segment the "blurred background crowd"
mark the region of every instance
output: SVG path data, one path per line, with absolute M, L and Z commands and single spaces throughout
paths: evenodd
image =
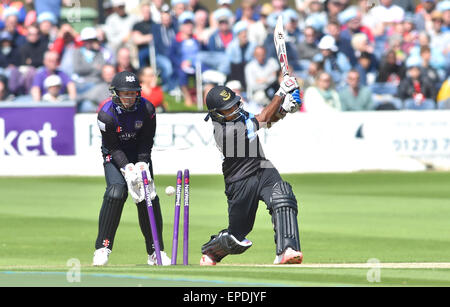
M 450 0 L 299 0 L 295 1 L 221 0 L 208 1 L 190 0 L 115 0 L 99 1 L 95 16 L 90 24 L 83 21 L 83 1 L 63 0 L 16 1 L 0 0 L 0 101 L 76 101 L 78 112 L 95 112 L 109 97 L 109 85 L 116 73 L 125 70 L 135 72 L 142 83 L 142 95 L 153 103 L 159 111 L 170 111 L 170 102 L 175 101 L 187 108 L 197 109 L 208 90 L 216 84 L 226 85 L 242 96 L 250 111 L 257 112 L 270 101 L 279 84 L 280 70 L 273 41 L 273 30 L 279 15 L 283 16 L 288 56 L 291 74 L 296 76 L 304 91 L 303 112 L 322 112 L 413 109 L 417 110 L 450 109 Z

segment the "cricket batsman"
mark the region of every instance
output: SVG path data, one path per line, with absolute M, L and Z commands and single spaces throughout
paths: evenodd
M 161 251 L 162 265 L 170 265 L 170 260 L 163 250 L 162 231 L 163 224 L 159 199 L 156 193 L 153 177 L 151 154 L 156 127 L 156 115 L 154 106 L 148 101 L 141 97 L 141 88 L 138 78 L 135 74 L 124 71 L 114 77 L 110 87 L 111 99 L 99 110 L 97 123 L 102 135 L 102 149 L 106 186 L 99 218 L 98 234 L 95 244 L 95 251 L 93 259 L 93 266 L 105 266 L 113 247 L 116 231 L 118 227 L 125 202 L 129 193 L 137 207 L 139 224 L 144 237 L 148 256 L 147 264 L 156 265 L 156 259 L 145 197 L 144 187 L 141 173 L 145 170 L 149 179 L 150 193 L 154 210 Z
M 272 124 L 285 117 L 287 113 L 293 113 L 299 110 L 301 103 L 299 87 L 296 78 L 285 76 L 271 102 L 257 116 L 244 111 L 241 98 L 228 88 L 223 86 L 216 86 L 208 92 L 206 99 L 208 114 L 205 121 L 211 118 L 214 126 L 214 136 L 217 146 L 223 155 L 222 169 L 225 181 L 225 192 L 228 202 L 228 228 L 221 231 L 201 247 L 202 256 L 199 265 L 214 265 L 228 255 L 233 254 L 241 254 L 251 247 L 252 242 L 245 238 L 253 228 L 259 201 L 264 201 L 271 216 L 275 235 L 276 254 L 274 264 L 298 264 L 302 262 L 303 256 L 300 247 L 299 233 L 297 219 L 298 208 L 296 199 L 290 184 L 284 181 L 277 170 L 264 155 L 256 132 L 263 128 L 270 128 Z

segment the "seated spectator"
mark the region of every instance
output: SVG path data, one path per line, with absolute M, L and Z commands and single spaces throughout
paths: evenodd
M 130 50 L 127 48 L 123 47 L 118 50 L 116 60 L 116 69 L 117 73 L 124 71 L 126 71 L 131 72 L 135 74 L 137 73 L 136 69 L 132 66 L 131 61 L 131 57 Z
M 441 79 L 439 75 L 438 71 L 431 66 L 431 49 L 427 46 L 423 46 L 420 50 L 420 57 L 422 60 L 420 70 L 421 68 L 421 74 L 429 79 L 431 83 L 435 85 L 437 91 L 440 88 L 441 84 Z
M 361 14 L 356 7 L 350 6 L 338 15 L 338 19 L 342 27 L 342 34 L 341 32 L 342 37 L 351 41 L 354 34 L 362 33 L 366 34 L 367 37 L 370 43 L 374 43 L 374 37 L 370 28 L 361 24 Z
M 255 21 L 259 20 L 260 16 L 259 12 L 261 8 L 262 7 L 257 4 L 258 1 L 252 0 L 243 0 L 242 2 L 241 0 L 241 5 L 236 10 L 236 21 L 247 21 L 249 25 L 253 24 Z
M 26 40 L 25 36 L 22 34 L 23 30 L 19 23 L 19 11 L 14 7 L 8 7 L 3 13 L 4 29 L 2 30 L 7 32 L 11 35 L 14 48 L 20 48 L 24 43 L 25 45 Z
M 417 5 L 414 20 L 416 26 L 419 31 L 428 31 L 431 26 L 431 14 L 435 8 L 436 6 L 436 0 L 422 0 L 418 6 Z
M 61 78 L 57 75 L 49 75 L 44 81 L 44 86 L 47 92 L 47 93 L 42 96 L 42 101 L 45 102 L 60 102 L 67 101 L 69 96 L 65 94 L 61 94 L 62 82 Z
M 249 26 L 248 32 L 249 40 L 253 42 L 257 45 L 263 45 L 269 31 L 268 16 L 272 13 L 273 9 L 272 5 L 269 3 L 264 3 L 261 8 L 260 14 L 260 18 L 256 22 Z
M 8 78 L 5 76 L 0 74 L 0 102 L 5 101 L 10 101 L 14 100 L 14 96 L 10 91 L 8 85 Z
M 446 60 L 444 53 L 440 49 L 431 47 L 431 39 L 429 34 L 425 32 L 421 32 L 418 34 L 418 38 L 415 44 L 415 46 L 410 49 L 409 57 L 421 57 L 420 52 L 422 47 L 429 47 L 431 52 L 430 64 L 439 74 L 441 79 L 445 79 L 445 70 L 447 65 L 450 62 Z
M 438 50 L 442 53 L 447 52 L 449 48 L 450 44 L 450 33 L 442 30 L 442 26 L 444 21 L 443 18 L 443 13 L 436 10 L 431 13 L 432 23 L 432 28 L 429 32 L 431 40 L 430 43 L 430 48 Z
M 73 50 L 73 72 L 75 75 L 75 80 L 77 87 L 77 92 L 81 94 L 91 88 L 97 83 L 101 81 L 101 68 L 107 63 L 103 54 L 101 46 L 97 38 L 97 31 L 91 27 L 86 27 L 81 32 L 81 39 L 83 43 L 83 47 Z
M 5 26 L 5 22 L 6 16 L 12 12 L 17 16 L 18 22 L 20 24 L 24 23 L 27 13 L 24 3 L 21 1 L 17 1 L 5 0 L 0 2 L 0 16 L 3 16 L 3 18 L 0 18 L 0 29 L 3 29 Z
M 437 108 L 434 101 L 435 97 L 435 92 L 434 85 L 430 83 L 429 79 L 422 75 L 420 70 L 421 62 L 421 58 L 409 57 L 406 63 L 407 71 L 406 78 L 402 79 L 398 88 L 398 97 L 403 100 L 404 106 L 405 109 L 422 110 L 431 110 Z
M 82 113 L 95 112 L 100 104 L 102 102 L 110 97 L 110 93 L 109 88 L 112 81 L 117 72 L 115 66 L 110 64 L 107 64 L 102 67 L 102 71 L 101 76 L 102 80 L 91 88 L 85 92 L 77 96 L 77 104 L 78 112 Z
M 337 0 L 329 0 L 326 4 L 327 18 L 329 21 L 333 20 L 337 20 L 337 15 L 345 9 L 343 4 L 341 1 Z
M 189 3 L 189 8 L 194 14 L 198 12 L 198 11 L 202 11 L 209 12 L 208 8 L 198 0 L 190 0 Z
M 191 12 L 186 12 L 181 14 L 178 21 L 179 27 L 179 31 L 174 42 L 171 47 L 170 54 L 170 58 L 177 74 L 179 85 L 184 97 L 185 105 L 188 106 L 193 106 L 193 100 L 188 87 L 188 78 L 195 75 L 195 66 L 197 59 L 197 55 L 200 48 L 200 44 L 193 35 L 194 21 L 194 14 Z
M 322 62 L 323 67 L 324 71 L 328 73 L 332 76 L 334 84 L 338 87 L 342 86 L 345 82 L 345 76 L 347 72 L 352 68 L 347 58 L 343 53 L 339 52 L 338 47 L 336 46 L 334 38 L 330 35 L 326 35 L 319 41 L 318 47 L 321 52 L 314 57 L 314 61 L 318 62 Z
M 438 109 L 450 109 L 450 77 L 448 77 L 446 81 L 444 81 L 438 93 L 437 97 Z
M 360 86 L 359 73 L 356 69 L 351 69 L 347 75 L 347 86 L 342 89 L 339 93 L 340 101 L 341 101 L 342 111 L 366 111 L 373 110 L 373 106 L 372 93 L 369 87 L 364 86 Z
M 300 76 L 303 82 L 303 86 L 305 89 L 310 86 L 315 85 L 318 73 L 319 73 L 324 70 L 321 64 L 321 63 L 312 61 L 314 62 L 310 62 L 309 66 L 308 66 L 307 70 L 301 73 Z
M 53 43 L 57 36 L 58 32 L 58 28 L 57 26 L 58 22 L 57 18 L 53 13 L 49 12 L 43 12 L 37 16 L 37 21 L 42 38 L 47 41 L 47 44 L 52 43 Z
M 119 48 L 124 45 L 128 44 L 131 38 L 131 33 L 133 26 L 138 20 L 135 14 L 127 14 L 125 7 L 127 2 L 124 0 L 113 0 L 112 3 L 114 9 L 114 13 L 107 17 L 106 19 L 104 28 L 109 46 L 114 54 Z
M 230 69 L 229 80 L 239 80 L 243 88 L 246 89 L 247 87 L 245 77 L 245 65 L 253 59 L 253 54 L 256 46 L 252 42 L 248 42 L 247 29 L 248 24 L 244 21 L 239 21 L 241 22 L 237 22 L 233 28 L 233 32 L 234 38 L 227 47 L 225 51 L 227 55 L 230 62 Z
M 270 103 L 271 97 L 267 97 L 265 93 L 267 88 L 275 81 L 277 80 L 277 74 L 280 69 L 278 61 L 273 58 L 266 58 L 266 52 L 263 46 L 259 46 L 255 48 L 254 55 L 254 59 L 245 65 L 245 75 L 247 87 L 247 96 L 251 98 L 252 101 L 261 105 L 265 105 Z
M 73 81 L 63 72 L 58 69 L 59 57 L 57 53 L 51 51 L 47 51 L 44 55 L 44 67 L 43 67 L 37 71 L 33 81 L 33 85 L 31 89 L 31 95 L 34 101 L 40 101 L 43 95 L 47 94 L 47 90 L 44 85 L 44 82 L 47 77 L 53 75 L 58 75 L 62 81 L 62 85 L 60 90 L 60 94 L 68 93 L 69 99 L 75 101 L 77 93 L 75 85 Z
M 189 6 L 189 1 L 191 0 L 171 0 L 170 2 L 172 9 L 172 14 L 174 18 L 175 29 L 176 28 L 179 32 L 179 25 L 180 27 L 179 20 L 180 16 L 185 12 L 187 11 L 191 12 L 188 10 Z
M 304 29 L 304 35 L 305 39 L 301 42 L 299 43 L 298 48 L 298 52 L 300 60 L 301 61 L 303 65 L 301 66 L 307 68 L 314 57 L 319 51 L 317 44 L 318 36 L 316 31 L 313 27 L 309 26 Z
M 0 35 L 0 43 L 1 47 L 0 58 L 0 67 L 5 69 L 7 68 L 20 66 L 21 60 L 20 55 L 18 51 L 13 42 L 13 38 L 9 32 L 3 31 Z
M 401 21 L 404 19 L 405 12 L 400 6 L 393 4 L 393 0 L 380 0 L 380 5 L 377 5 L 370 10 L 368 14 L 371 18 L 374 23 L 381 23 L 385 26 L 389 26 L 396 22 Z M 376 24 L 370 24 L 369 27 L 374 28 Z
M 174 71 L 173 65 L 170 59 L 170 53 L 171 47 L 175 40 L 176 33 L 172 21 L 172 17 L 170 13 L 170 9 L 168 5 L 163 5 L 161 13 L 161 24 L 153 24 L 152 31 L 156 56 L 156 65 L 160 76 L 162 80 L 162 87 L 165 92 L 170 92 L 176 88 L 177 84 L 177 80 Z
M 362 52 L 358 59 L 358 63 L 355 68 L 359 72 L 360 78 L 360 85 L 371 85 L 374 83 L 377 76 L 377 71 L 378 67 L 377 62 L 374 62 L 374 59 L 373 54 L 366 52 Z
M 202 64 L 205 70 L 211 69 L 216 70 L 226 75 L 230 74 L 230 62 L 225 50 L 233 39 L 233 33 L 231 29 L 230 21 L 233 15 L 230 10 L 224 8 L 215 11 L 213 16 L 217 22 L 218 28 L 211 34 L 205 51 L 201 51 L 198 55 L 199 60 Z
M 396 54 L 393 50 L 389 50 L 382 61 L 380 65 L 379 72 L 375 82 L 384 83 L 388 83 L 392 86 L 398 86 L 400 82 L 404 77 L 405 73 L 404 66 L 398 62 Z
M 355 56 L 355 52 L 351 44 L 351 39 L 349 38 L 344 37 L 340 28 L 340 24 L 335 21 L 331 21 L 327 24 L 326 29 L 327 33 L 332 36 L 335 40 L 335 43 L 338 48 L 338 50 L 344 54 L 348 59 L 353 67 L 355 64 L 356 66 L 357 60 Z
M 141 83 L 142 90 L 141 91 L 141 96 L 151 102 L 154 106 L 158 112 L 162 112 L 166 110 L 166 106 L 164 104 L 164 94 L 161 87 L 157 85 L 158 80 L 156 75 L 151 67 L 145 67 L 140 70 L 138 77 Z
M 133 26 L 131 35 L 133 43 L 137 46 L 138 50 L 138 55 L 139 63 L 140 67 L 150 66 L 149 55 L 150 57 L 149 48 L 149 44 L 153 42 L 152 29 L 153 24 L 150 6 L 150 1 L 142 1 L 140 6 L 143 20 L 138 22 Z
M 209 15 L 208 11 L 201 9 L 195 11 L 194 18 L 194 22 L 195 26 L 194 30 L 194 34 L 201 44 L 202 51 L 206 49 L 211 35 L 214 30 L 209 27 L 208 18 L 209 20 Z
M 305 112 L 309 112 L 326 113 L 340 111 L 342 110 L 341 103 L 338 93 L 334 87 L 332 78 L 330 74 L 322 71 L 317 76 L 316 80 L 316 84 L 307 88 L 304 94 L 304 99 L 303 108 Z
M 31 66 L 37 68 L 41 67 L 43 64 L 44 53 L 48 50 L 48 41 L 42 38 L 40 34 L 39 28 L 34 24 L 27 27 L 27 35 L 26 37 L 27 41 L 20 49 L 21 65 Z

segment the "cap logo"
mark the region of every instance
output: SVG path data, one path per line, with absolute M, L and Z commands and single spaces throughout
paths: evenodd
M 231 93 L 226 90 L 223 90 L 220 94 L 221 98 L 222 96 L 224 101 L 228 101 L 231 97 Z
M 135 82 L 136 80 L 134 76 L 126 76 L 126 82 Z

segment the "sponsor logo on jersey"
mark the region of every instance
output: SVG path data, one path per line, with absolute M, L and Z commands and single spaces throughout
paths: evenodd
M 136 121 L 135 124 L 135 129 L 141 129 L 143 125 L 143 121 Z

